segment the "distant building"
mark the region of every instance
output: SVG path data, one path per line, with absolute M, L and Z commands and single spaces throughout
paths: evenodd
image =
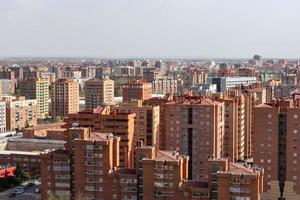
M 4 101 L 0 101 L 0 134 L 3 133 L 7 132 L 6 131 L 6 119 L 7 121 L 6 116 L 6 102 Z
M 223 92 L 230 88 L 231 88 L 243 85 L 249 85 L 257 82 L 256 77 L 209 77 L 208 79 L 208 83 L 212 84 L 216 84 L 217 86 L 217 92 Z
M 44 118 L 48 117 L 49 113 L 48 105 L 49 97 L 49 82 L 46 80 L 41 79 L 37 78 L 32 78 L 28 79 L 22 80 L 19 82 L 20 94 L 21 96 L 25 96 L 26 99 L 36 99 L 37 101 L 37 117 L 40 118 Z
M 96 108 L 104 103 L 104 104 L 109 105 L 110 105 L 114 104 L 113 100 L 114 96 L 114 81 L 109 79 L 93 79 L 85 82 L 85 108 Z
M 69 79 L 60 79 L 51 84 L 51 116 L 53 117 L 62 116 L 60 117 L 65 117 L 70 113 L 74 113 L 79 111 L 79 85 L 75 80 Z
M 10 131 L 15 130 L 21 130 L 26 127 L 36 126 L 37 122 L 37 101 L 35 100 L 25 100 L 25 97 L 20 96 L 15 99 L 11 97 L 5 97 L 4 99 L 6 102 L 6 130 Z
M 155 94 L 176 94 L 177 92 L 177 80 L 175 80 L 171 78 L 163 78 L 159 79 L 155 79 L 152 83 L 152 93 Z
M 100 79 L 110 75 L 112 70 L 111 69 L 110 67 L 98 67 L 100 68 L 96 68 L 95 73 L 96 73 L 95 76 L 96 78 Z
M 144 81 L 133 81 L 127 83 L 122 86 L 122 90 L 123 102 L 129 102 L 132 100 L 146 100 L 151 98 L 152 94 L 152 87 L 151 83 L 148 83 Z
M 159 68 L 149 67 L 144 67 L 143 70 L 143 79 L 146 80 L 146 81 L 151 83 L 153 81 L 158 77 L 160 73 L 160 69 Z
M 207 96 L 211 96 L 212 94 L 217 92 L 217 85 L 215 84 L 199 84 L 192 86 L 189 88 L 193 93 L 193 94 L 198 95 Z
M 15 88 L 15 86 L 12 80 L 6 79 L 0 79 L 0 96 L 3 96 L 10 95 L 14 94 L 15 90 L 14 86 Z
M 87 79 L 95 78 L 96 74 L 96 68 L 93 66 L 83 66 L 81 69 L 81 73 L 83 78 L 89 78 Z

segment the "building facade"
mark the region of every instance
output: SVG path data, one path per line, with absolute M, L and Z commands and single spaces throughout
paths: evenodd
M 62 116 L 60 117 L 65 117 L 70 113 L 74 113 L 79 111 L 79 87 L 78 83 L 74 80 L 70 79 L 60 79 L 51 84 L 51 116 L 53 117 Z
M 22 80 L 19 82 L 20 94 L 21 96 L 25 96 L 26 99 L 36 99 L 37 101 L 37 117 L 40 118 L 44 118 L 48 117 L 49 113 L 49 108 L 48 104 L 49 98 L 49 81 L 38 78 L 31 78 L 29 79 Z
M 152 87 L 151 83 L 148 83 L 144 81 L 135 81 L 133 82 L 128 82 L 128 83 L 123 85 L 122 88 L 123 103 L 124 102 L 129 102 L 134 99 L 135 100 L 146 100 L 151 98 L 152 94 Z
M 267 104 L 262 104 L 254 108 L 254 157 L 254 164 L 265 169 L 264 192 L 264 199 L 268 199 L 283 198 L 287 200 L 292 199 L 298 199 L 300 194 L 299 183 L 299 175 L 300 177 L 298 157 L 300 153 L 299 147 L 299 138 L 300 126 L 299 122 L 300 112 L 299 101 L 291 99 L 284 99 L 282 100 L 275 100 L 271 103 Z
M 6 130 L 11 131 L 17 130 L 21 130 L 24 128 L 34 126 L 37 124 L 37 101 L 35 100 L 25 100 L 25 97 L 21 96 L 15 99 L 11 98 L 5 98 L 6 104 Z
M 160 117 L 160 113 L 159 106 L 151 106 L 143 105 L 143 103 L 140 99 L 136 101 L 132 101 L 131 103 L 124 103 L 121 105 L 117 107 L 113 108 L 118 113 L 135 113 L 136 117 L 135 116 L 134 131 L 134 144 L 138 144 L 136 143 L 143 140 L 144 144 L 150 146 L 159 144 L 159 131 Z
M 102 107 L 92 110 L 84 110 L 77 113 L 73 113 L 68 115 L 68 116 L 65 120 L 66 123 L 65 128 L 70 128 L 74 126 L 91 128 L 92 130 L 101 132 L 112 133 L 116 136 L 120 136 L 121 140 L 120 145 L 120 166 L 129 168 L 133 168 L 134 164 L 134 121 L 135 115 L 134 113 L 130 114 L 124 113 L 116 113 L 110 112 L 109 107 L 103 108 Z
M 175 80 L 171 78 L 162 78 L 160 79 L 155 79 L 152 83 L 152 93 L 155 94 L 176 94 L 178 90 L 177 89 L 177 80 Z
M 207 161 L 209 157 L 219 158 L 223 156 L 223 143 L 225 119 L 224 118 L 224 103 L 216 101 L 204 97 L 194 96 L 196 97 L 188 96 L 182 96 L 172 102 L 167 103 L 165 112 L 166 124 L 165 131 L 166 129 L 166 150 L 179 151 L 180 154 L 189 156 L 189 178 L 202 181 L 206 181 L 208 177 L 208 166 Z
M 88 109 L 96 108 L 104 103 L 104 104 L 108 105 L 112 105 L 114 102 L 113 103 L 114 93 L 114 80 L 104 79 L 101 80 L 93 79 L 85 82 L 85 108 L 90 108 Z

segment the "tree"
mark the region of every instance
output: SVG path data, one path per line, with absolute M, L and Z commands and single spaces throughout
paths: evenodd
M 28 120 L 26 120 L 25 124 L 25 128 L 29 128 L 30 126 Z
M 16 170 L 14 172 L 16 178 L 21 182 L 23 182 L 29 179 L 29 177 L 28 173 L 24 171 L 24 170 L 19 163 L 17 163 Z
M 61 116 L 56 116 L 55 121 L 61 123 L 59 122 L 63 122 L 64 118 Z

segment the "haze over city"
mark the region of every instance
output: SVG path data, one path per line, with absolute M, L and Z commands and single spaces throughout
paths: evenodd
M 300 11 L 300 2 L 296 0 L 266 0 L 262 1 L 258 0 L 245 1 L 233 0 L 222 1 L 216 0 L 143 0 L 91 0 L 87 1 L 79 0 L 1 0 L 0 7 L 0 57 L 16 56 L 79 57 L 108 57 L 112 58 L 125 57 L 132 57 L 215 58 L 249 58 L 254 54 L 260 54 L 270 58 L 299 58 L 300 46 Z

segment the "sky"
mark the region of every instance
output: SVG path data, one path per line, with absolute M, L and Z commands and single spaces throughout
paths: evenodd
M 139 57 L 204 58 L 248 58 L 256 54 L 271 58 L 300 58 L 300 0 L 294 0 L 0 0 L 0 57 L 21 56 L 78 57 L 106 57 L 110 58 Z

